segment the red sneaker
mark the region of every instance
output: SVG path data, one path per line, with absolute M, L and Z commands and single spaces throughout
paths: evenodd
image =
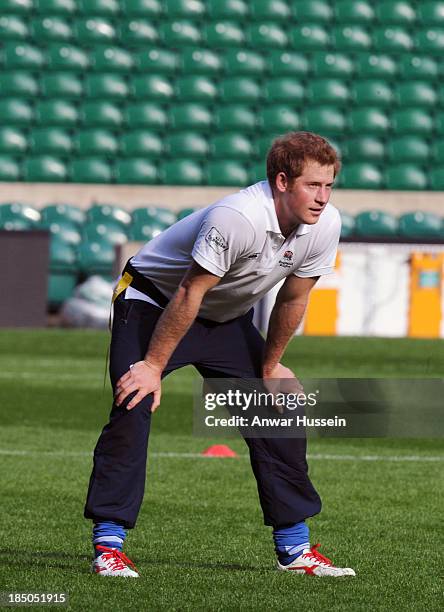
M 116 549 L 98 545 L 96 549 L 104 552 L 94 559 L 92 566 L 92 572 L 104 576 L 114 576 L 138 578 L 139 576 L 138 572 L 133 562 L 122 552 Z
M 320 577 L 329 576 L 335 577 L 348 576 L 356 576 L 355 571 L 350 568 L 341 568 L 334 566 L 331 560 L 319 553 L 317 549 L 321 545 L 317 544 L 308 549 L 305 549 L 301 555 L 288 565 L 282 565 L 278 560 L 277 565 L 278 569 L 284 571 L 291 571 L 297 574 L 303 574 L 312 575 Z

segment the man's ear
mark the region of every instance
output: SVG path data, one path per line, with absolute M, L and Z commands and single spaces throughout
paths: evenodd
M 276 176 L 275 182 L 275 186 L 276 190 L 282 193 L 286 191 L 287 191 L 289 184 L 288 178 L 284 172 L 279 172 Z

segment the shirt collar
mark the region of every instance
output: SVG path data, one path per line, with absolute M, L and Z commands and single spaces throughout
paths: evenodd
M 267 222 L 266 230 L 277 234 L 282 235 L 277 216 L 271 188 L 268 181 L 262 181 L 262 187 L 265 197 L 265 207 Z M 300 236 L 309 233 L 311 230 L 311 226 L 306 224 L 301 224 L 291 233 L 296 236 Z

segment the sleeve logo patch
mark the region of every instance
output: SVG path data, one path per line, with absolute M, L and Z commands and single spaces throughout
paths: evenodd
M 226 240 L 218 230 L 213 226 L 206 235 L 205 240 L 210 247 L 219 255 L 228 249 L 228 244 Z

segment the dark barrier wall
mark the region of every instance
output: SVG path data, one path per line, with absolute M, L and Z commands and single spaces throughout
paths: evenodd
M 49 261 L 49 233 L 45 231 L 0 231 L 0 327 L 37 327 L 46 326 L 47 296 Z

